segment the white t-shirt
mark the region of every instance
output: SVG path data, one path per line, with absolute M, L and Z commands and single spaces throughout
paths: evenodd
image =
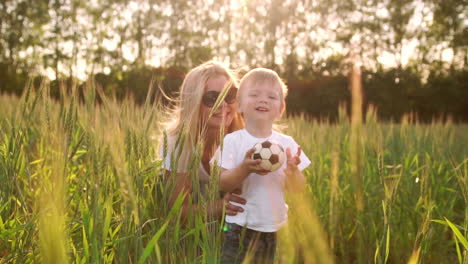
M 245 211 L 234 216 L 226 216 L 225 222 L 234 223 L 257 231 L 266 232 L 277 232 L 287 221 L 287 215 L 288 207 L 285 201 L 284 189 L 285 181 L 285 175 L 284 170 L 287 164 L 286 159 L 281 168 L 266 175 L 261 175 L 254 173 L 249 174 L 242 184 L 242 193 L 240 196 L 247 201 L 245 205 L 238 204 L 233 202 L 232 203 L 243 208 Z M 247 130 L 243 129 L 234 132 L 225 136 L 223 144 L 223 148 L 220 152 L 220 157 L 216 157 L 215 163 L 222 168 L 230 170 L 236 167 L 244 160 L 246 152 L 253 147 L 256 143 L 269 140 L 275 141 L 281 145 L 285 151 L 289 147 L 293 156 L 299 147 L 292 137 L 273 131 L 271 136 L 264 138 L 257 138 L 249 134 Z M 301 151 L 300 159 L 301 161 L 298 167 L 301 171 L 311 163 L 307 156 Z
M 187 173 L 187 169 L 183 162 L 179 160 L 180 164 L 177 168 L 171 168 L 171 157 L 173 156 L 172 152 L 177 153 L 177 151 L 174 152 L 174 147 L 175 137 L 169 135 L 168 142 L 168 149 L 166 154 L 164 157 L 163 144 L 161 144 L 159 148 L 159 156 L 162 160 L 162 167 L 169 171 L 176 171 L 179 173 Z M 200 191 L 200 195 L 204 196 L 207 194 L 207 190 L 210 180 L 210 176 L 200 161 L 198 173 L 198 179 Z M 195 199 L 198 196 L 194 196 Z

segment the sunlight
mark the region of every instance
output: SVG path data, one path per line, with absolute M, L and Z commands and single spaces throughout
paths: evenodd
M 442 51 L 442 60 L 449 62 L 453 60 L 454 54 L 453 50 L 449 48 L 447 48 Z
M 385 51 L 383 52 L 382 52 L 380 56 L 377 57 L 378 62 L 384 65 L 388 65 L 390 67 L 394 67 L 396 66 L 395 57 L 392 53 Z
M 137 47 L 135 43 L 130 44 L 130 43 L 128 44 L 124 44 L 122 48 L 122 54 L 123 58 L 129 61 L 133 61 L 136 59 L 138 51 L 137 52 Z
M 246 4 L 247 4 L 247 0 L 234 0 L 230 1 L 230 6 L 232 10 L 238 10 L 244 8 L 245 8 Z
M 373 37 L 364 29 L 349 32 L 343 24 L 347 21 L 355 22 L 363 16 L 363 12 L 355 11 L 352 18 L 342 18 L 336 12 L 325 16 L 313 11 L 302 2 L 297 4 L 294 15 L 301 15 L 310 27 L 306 30 L 297 26 L 293 19 L 284 14 L 285 20 L 277 21 L 274 62 L 279 65 L 284 64 L 286 56 L 291 52 L 291 44 L 298 59 L 307 60 L 309 56 L 314 61 L 324 60 L 329 56 L 348 54 L 349 49 L 372 46 Z M 271 0 L 262 4 L 245 0 L 232 0 L 224 5 L 216 0 L 208 0 L 204 3 L 208 10 L 197 9 L 196 15 L 208 15 L 213 22 L 219 23 L 220 35 L 211 28 L 205 32 L 201 23 L 193 23 L 184 34 L 201 35 L 194 43 L 187 43 L 188 46 L 210 47 L 212 56 L 225 59 L 233 63 L 239 63 L 253 59 L 249 52 L 257 53 L 265 49 L 265 37 L 261 42 L 262 37 L 246 37 L 246 46 L 254 50 L 246 51 L 235 41 L 243 41 L 244 36 L 248 36 L 251 28 L 255 30 L 257 24 L 273 21 L 269 13 Z M 98 31 L 108 32 L 98 37 L 99 32 L 84 31 L 77 47 L 72 40 L 63 40 L 60 44 L 61 52 L 70 58 L 76 48 L 77 56 L 86 58 L 89 50 L 104 48 L 106 52 L 117 52 L 123 61 L 132 62 L 138 57 L 138 44 L 134 38 L 135 32 L 128 31 L 135 23 L 135 18 L 139 12 L 147 13 L 151 9 L 159 11 L 159 17 L 155 21 L 169 18 L 175 15 L 175 4 L 151 5 L 147 1 L 131 0 L 124 4 L 115 4 L 123 8 L 119 11 L 103 12 L 102 17 L 112 17 L 110 25 L 100 24 L 95 25 Z M 368 60 L 373 60 L 377 57 L 377 61 L 364 61 L 366 65 L 382 64 L 384 68 L 395 67 L 399 62 L 404 66 L 417 57 L 419 42 L 410 32 L 418 31 L 421 26 L 426 27 L 431 24 L 434 18 L 432 10 L 420 0 L 414 0 L 414 13 L 406 28 L 408 32 L 402 42 L 401 50 L 395 54 L 395 49 L 381 46 L 376 57 L 364 56 Z M 143 39 L 145 64 L 159 68 L 170 60 L 174 51 L 168 41 L 175 36 L 168 30 L 172 20 L 165 22 L 156 22 L 158 27 L 143 28 L 143 34 L 149 35 Z M 81 79 L 86 79 L 87 69 L 103 69 L 107 66 L 108 55 L 104 55 L 101 67 L 93 67 L 78 57 L 74 65 L 62 65 L 58 67 L 64 74 L 71 69 Z M 433 48 L 437 54 L 432 53 L 428 56 L 437 56 L 444 61 L 452 61 L 455 55 L 447 45 Z M 94 18 L 82 9 L 77 9 L 77 27 L 90 27 Z M 388 19 L 391 15 L 386 5 L 378 4 L 374 15 L 380 19 Z M 391 39 L 395 29 L 388 23 L 381 23 L 381 30 L 388 33 Z M 352 35 L 350 42 L 345 44 L 336 33 L 342 31 Z M 18 52 L 19 57 L 25 59 L 32 56 L 30 49 Z M 41 26 L 44 31 L 49 32 L 53 31 L 54 25 L 50 23 Z M 53 55 L 55 50 L 46 45 L 41 51 Z M 264 61 L 265 53 L 256 54 L 254 61 Z M 91 8 L 99 8 L 99 1 L 94 0 L 90 2 Z M 292 1 L 283 1 L 280 5 L 291 6 Z M 322 27 L 323 19 L 326 19 L 327 27 Z M 254 12 L 250 5 L 257 5 Z M 55 11 L 48 10 L 55 17 Z M 44 70 L 50 78 L 50 71 Z M 47 33 L 52 39 L 53 33 Z M 468 23 L 465 18 L 462 24 Z M 223 48 L 215 48 L 218 44 Z M 262 29 L 267 34 L 267 28 Z M 190 5 L 196 5 L 193 1 Z

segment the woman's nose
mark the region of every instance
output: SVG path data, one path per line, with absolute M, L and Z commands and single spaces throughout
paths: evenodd
M 223 110 L 227 107 L 227 104 L 224 99 L 219 106 L 220 109 Z

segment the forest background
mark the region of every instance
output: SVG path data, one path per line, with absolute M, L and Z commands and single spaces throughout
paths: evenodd
M 167 95 L 174 96 L 189 69 L 209 59 L 220 60 L 243 72 L 252 67 L 267 67 L 278 71 L 289 85 L 288 114 L 304 113 L 315 118 L 334 120 L 338 117 L 338 105 L 351 101 L 348 80 L 351 56 L 358 57 L 362 65 L 365 106 L 371 104 L 377 107 L 379 119 L 399 121 L 405 113 L 412 113 L 422 122 L 449 118 L 455 121 L 468 122 L 468 57 L 467 53 L 468 37 L 466 0 L 286 0 L 246 1 L 208 0 L 204 1 L 164 0 L 7 0 L 0 2 L 0 93 L 21 94 L 28 80 L 43 81 L 43 75 L 51 80 L 50 87 L 53 96 L 59 96 L 59 83 L 64 82 L 68 88 L 73 81 L 82 84 L 93 79 L 108 94 L 114 94 L 121 98 L 130 95 L 139 103 L 144 102 L 150 83 L 157 84 Z M 158 91 L 155 98 L 165 100 Z

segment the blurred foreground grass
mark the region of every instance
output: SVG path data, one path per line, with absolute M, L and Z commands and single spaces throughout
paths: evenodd
M 55 101 L 48 97 L 48 85 L 44 84 L 38 89 L 27 89 L 22 98 L 0 95 L 0 263 L 215 263 L 219 259 L 221 240 L 221 224 L 200 212 L 190 216 L 190 220 L 185 226 L 179 222 L 181 197 L 172 208 L 167 202 L 171 189 L 169 180 L 161 178 L 161 167 L 156 155 L 160 131 L 158 124 L 161 119 L 160 106 L 147 102 L 139 107 L 129 99 L 119 102 L 109 97 L 97 96 L 93 85 L 89 84 L 81 102 L 74 87 L 63 88 L 62 99 Z M 422 124 L 406 119 L 399 123 L 379 123 L 374 112 L 370 110 L 360 128 L 354 132 L 359 140 L 350 147 L 351 125 L 343 110 L 337 123 L 320 122 L 300 117 L 284 118 L 285 132 L 296 139 L 313 163 L 304 171 L 309 183 L 306 194 L 289 194 L 290 224 L 280 232 L 279 261 L 286 263 L 467 263 L 468 205 L 468 125 L 437 122 Z M 352 167 L 358 168 L 359 187 L 351 176 Z M 209 195 L 213 200 L 218 194 L 214 185 Z

